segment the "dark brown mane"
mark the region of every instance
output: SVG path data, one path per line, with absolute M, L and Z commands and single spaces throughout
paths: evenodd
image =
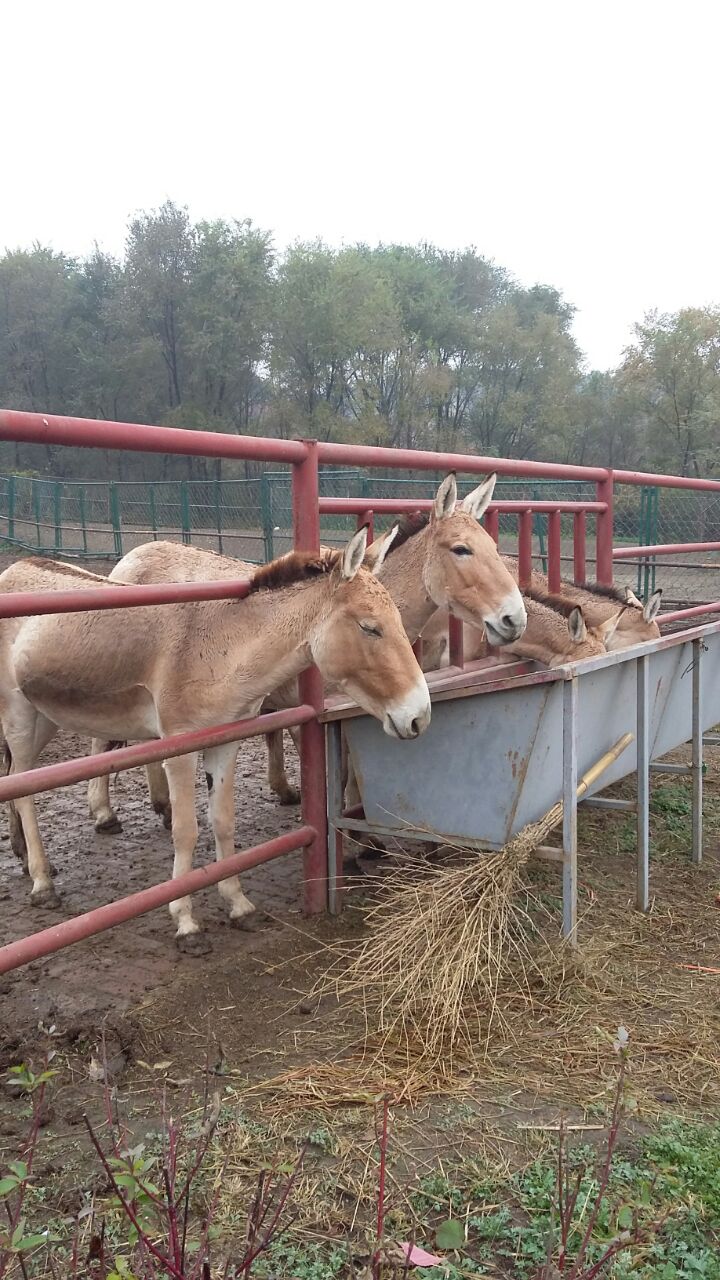
M 387 555 L 391 555 L 411 538 L 428 526 L 431 512 L 418 510 L 402 516 L 397 523 L 398 530 L 392 543 L 388 550 Z
M 522 590 L 523 596 L 569 619 L 575 609 L 582 608 L 577 603 L 561 595 L 556 594 L 525 586 Z
M 282 556 L 269 563 L 258 568 L 250 580 L 250 594 L 263 590 L 272 590 L 303 582 L 329 573 L 340 563 L 341 553 L 337 551 L 327 551 L 319 553 L 291 552 Z
M 591 594 L 606 598 L 618 604 L 626 604 L 624 593 L 615 587 L 607 586 L 595 583 L 585 583 L 577 584 L 578 588 Z

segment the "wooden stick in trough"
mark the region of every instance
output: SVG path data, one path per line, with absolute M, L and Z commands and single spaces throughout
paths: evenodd
M 541 818 L 523 828 L 504 848 L 503 853 L 520 852 L 529 855 L 540 846 L 541 842 L 563 820 L 563 803 L 559 802 Z M 618 758 L 634 739 L 634 734 L 627 732 L 589 768 L 579 781 L 576 792 L 577 799 L 581 800 L 596 781 Z M 559 851 L 551 848 L 547 852 L 554 854 L 556 858 L 560 856 Z
M 577 799 L 581 799 L 602 773 L 613 764 L 634 739 L 634 735 L 629 732 L 621 737 L 616 744 L 605 753 L 582 777 L 577 788 Z

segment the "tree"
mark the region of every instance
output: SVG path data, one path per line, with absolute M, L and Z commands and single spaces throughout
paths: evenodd
M 159 210 L 141 215 L 131 222 L 127 241 L 125 268 L 129 302 L 141 327 L 156 343 L 158 353 L 165 367 L 167 383 L 167 405 L 171 408 L 181 405 L 183 397 L 183 382 L 186 365 L 182 341 L 182 330 L 191 274 L 193 270 L 196 250 L 196 239 L 187 211 L 168 201 Z
M 252 414 L 261 397 L 259 370 L 267 358 L 273 287 L 272 276 L 273 256 L 269 234 L 254 228 L 250 222 L 227 222 L 200 223 L 197 227 L 193 269 L 187 293 L 185 316 L 185 348 L 187 363 L 185 398 L 205 413 L 216 429 L 224 423 L 239 433 L 248 431 Z
M 720 421 L 720 307 L 682 309 L 673 315 L 651 313 L 635 329 L 636 341 L 628 348 L 619 376 L 621 385 L 634 401 L 636 416 L 647 440 L 650 455 L 658 466 L 685 475 L 713 474 L 720 460 L 717 426 Z

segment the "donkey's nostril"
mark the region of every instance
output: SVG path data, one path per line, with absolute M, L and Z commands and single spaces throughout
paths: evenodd
M 419 722 L 415 717 L 411 722 L 411 727 L 410 725 L 412 736 L 414 737 L 418 736 L 420 732 Z
M 511 614 L 505 614 L 502 618 L 502 626 L 508 631 L 514 631 L 516 628 L 516 620 Z

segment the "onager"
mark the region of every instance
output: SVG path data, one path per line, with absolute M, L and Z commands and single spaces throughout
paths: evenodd
M 510 642 L 522 633 L 526 619 L 522 598 L 490 535 L 478 523 L 492 498 L 496 477 L 491 475 L 458 505 L 455 475 L 450 473 L 438 487 L 432 512 L 403 519 L 368 549 L 367 559 L 397 605 L 406 634 L 414 642 L 437 607 L 449 606 L 456 615 L 486 629 L 497 644 Z M 205 580 L 246 576 L 255 568 L 234 559 L 183 545 L 157 542 L 136 548 L 114 567 L 110 579 L 135 583 Z M 270 786 L 282 803 L 296 803 L 300 796 L 285 775 L 282 731 L 267 734 Z M 118 831 L 120 824 L 110 802 L 108 777 L 91 781 L 87 797 L 97 831 Z M 170 802 L 162 767 L 149 767 L 148 778 L 152 805 L 169 826 Z M 264 711 L 296 706 L 299 699 L 296 681 L 278 687 L 263 704 Z M 107 744 L 95 742 L 92 751 L 107 749 Z
M 621 617 L 624 606 L 616 607 L 611 617 L 599 625 L 588 628 L 583 608 L 564 599 L 541 591 L 529 590 L 523 595 L 528 619 L 526 630 L 519 639 L 503 647 L 503 655 L 539 662 L 548 667 L 555 667 L 602 655 L 606 651 Z M 423 631 L 423 668 L 426 672 L 448 665 L 448 619 L 446 611 L 438 611 Z M 470 661 L 497 656 L 497 650 L 489 645 L 484 635 L 477 628 L 465 625 L 463 629 L 463 648 L 465 660 Z
M 609 652 L 617 651 L 660 638 L 660 630 L 656 620 L 662 603 L 662 589 L 657 589 L 650 597 L 647 603 L 643 604 L 629 587 L 623 589 L 586 584 L 579 586 L 562 580 L 560 594 L 562 598 L 582 607 L 587 624 L 590 628 L 599 626 L 615 615 L 619 607 L 625 606 L 617 626 L 611 634 L 606 647 Z M 529 589 L 550 594 L 547 576 L 533 570 Z M 510 557 L 503 557 L 514 578 L 518 579 L 518 562 Z
M 1 621 L 0 626 L 0 715 L 12 774 L 29 769 L 58 729 L 108 740 L 146 740 L 203 728 L 258 713 L 269 691 L 315 663 L 323 676 L 377 718 L 391 737 L 415 738 L 431 721 L 428 689 L 389 593 L 363 564 L 367 533 L 363 528 L 339 551 L 313 555 L 292 553 L 256 571 L 247 598 Z M 165 762 L 172 812 L 175 877 L 191 869 L 198 832 L 194 795 L 197 753 Z M 218 860 L 234 853 L 234 771 L 237 743 L 204 752 L 210 816 Z M 0 590 L 62 589 L 71 575 L 74 587 L 104 587 L 109 580 L 51 562 L 26 560 L 0 574 Z M 57 900 L 31 796 L 13 801 L 26 846 L 33 901 L 53 906 Z M 169 905 L 182 949 L 206 952 L 188 896 Z M 235 875 L 218 885 L 233 920 L 240 922 L 254 909 Z

